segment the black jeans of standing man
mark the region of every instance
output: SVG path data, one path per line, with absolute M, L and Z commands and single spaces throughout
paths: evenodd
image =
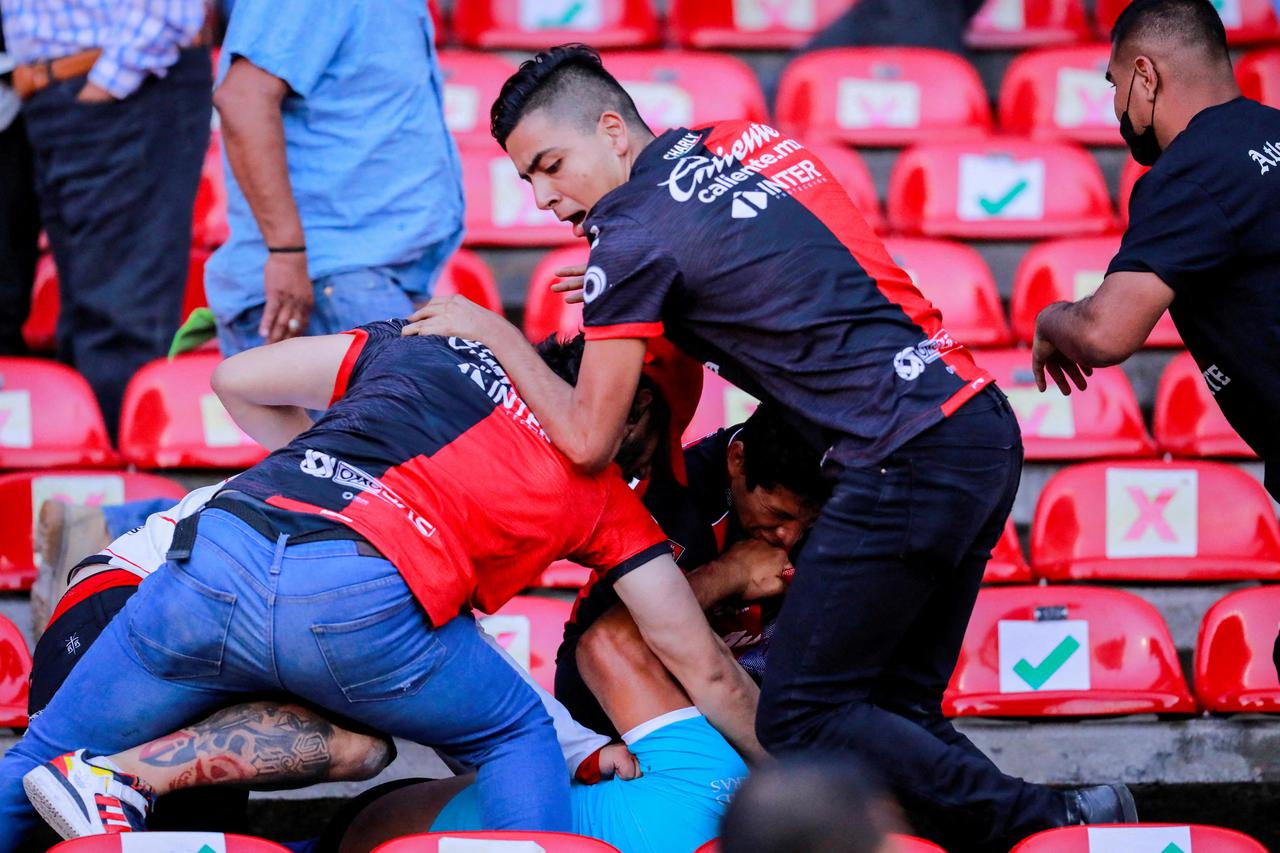
M 27 140 L 24 121 L 19 115 L 8 127 L 0 131 L 0 356 L 23 355 L 27 351 L 20 331 L 30 309 L 40 227 L 38 201 L 35 192 L 31 150 Z
M 61 305 L 58 326 L 58 356 L 81 372 L 95 392 L 109 431 L 115 436 L 125 387 L 135 371 L 146 362 L 164 355 L 178 326 L 187 277 L 194 202 L 210 131 L 212 72 L 208 49 L 186 49 L 164 77 L 149 77 L 136 92 L 124 100 L 85 104 L 75 99 L 86 80 L 82 77 L 55 83 L 30 98 L 22 107 L 35 160 L 36 184 L 44 224 L 59 272 Z
M 1066 821 L 1065 800 L 1061 793 L 1004 774 L 941 714 L 941 699 L 956 662 L 986 564 L 1008 517 L 1020 479 L 1022 444 L 1016 420 L 1003 393 L 992 385 L 939 425 L 916 437 L 878 465 L 839 469 L 834 489 L 797 561 L 797 569 L 780 616 L 763 685 L 757 727 L 761 741 L 771 752 L 847 750 L 878 771 L 907 809 L 951 852 L 1008 850 L 1014 840 Z

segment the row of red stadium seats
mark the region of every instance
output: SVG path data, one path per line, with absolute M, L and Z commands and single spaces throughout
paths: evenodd
M 604 48 L 653 47 L 664 39 L 656 4 L 646 0 L 456 0 L 450 20 L 444 19 L 438 2 L 431 3 L 439 40 L 455 39 L 461 44 L 478 48 L 530 50 L 561 42 L 587 41 Z M 777 50 L 795 48 L 850 7 L 848 0 L 672 0 L 667 4 L 666 35 L 673 43 L 692 48 Z M 987 0 L 967 31 L 966 40 L 974 48 L 1001 49 L 1075 43 L 1106 36 L 1128 0 L 1097 0 L 1093 21 L 1087 16 L 1085 0 Z M 1269 0 L 1225 0 L 1216 3 L 1232 43 L 1241 44 L 1280 39 L 1280 25 Z

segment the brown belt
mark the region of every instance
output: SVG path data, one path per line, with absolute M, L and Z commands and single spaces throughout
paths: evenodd
M 17 65 L 13 70 L 13 87 L 16 94 L 23 100 L 27 100 L 33 95 L 56 82 L 88 74 L 101 54 L 101 49 L 95 48 L 53 60 Z

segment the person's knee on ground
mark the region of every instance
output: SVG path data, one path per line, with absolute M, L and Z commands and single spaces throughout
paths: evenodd
M 755 770 L 740 789 L 723 821 L 720 842 L 722 853 L 887 853 L 891 849 L 887 833 L 901 829 L 896 807 L 862 767 L 845 755 L 837 756 L 794 755 Z

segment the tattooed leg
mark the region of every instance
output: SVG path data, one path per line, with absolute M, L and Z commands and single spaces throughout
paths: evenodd
M 270 702 L 256 702 L 226 708 L 185 729 L 110 757 L 124 772 L 141 777 L 160 794 L 191 787 L 211 785 L 229 785 L 259 789 L 302 787 L 326 781 L 359 781 L 373 777 L 390 762 L 392 754 L 389 740 L 345 730 L 303 706 Z

